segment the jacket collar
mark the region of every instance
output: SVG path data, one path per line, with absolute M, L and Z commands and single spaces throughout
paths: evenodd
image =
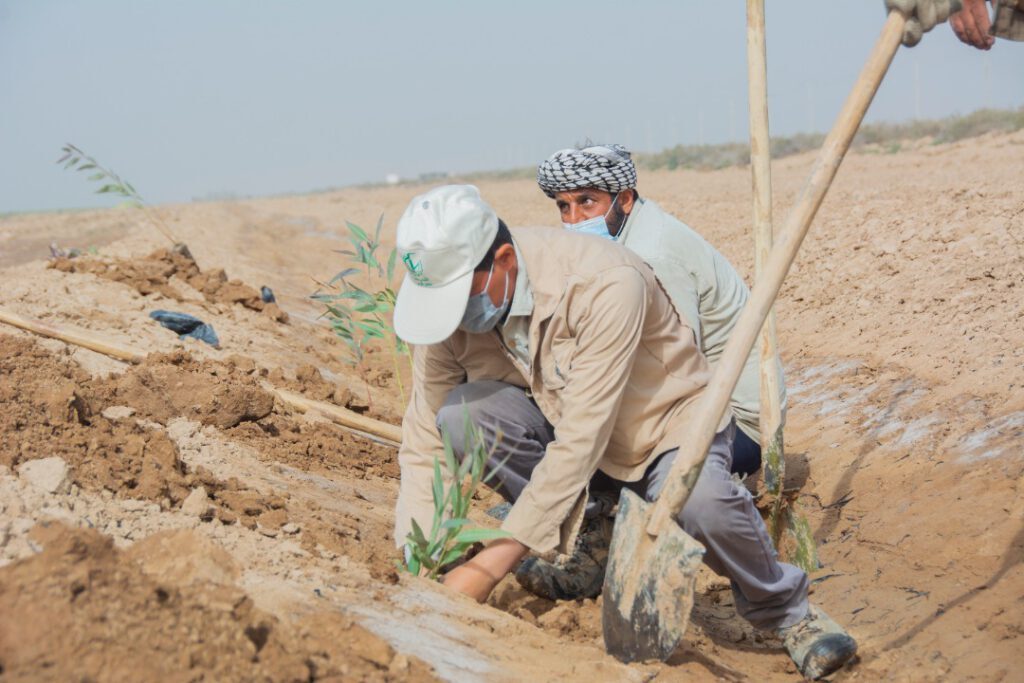
M 534 304 L 534 299 L 527 268 L 521 250 L 513 237 L 513 245 L 517 259 L 517 274 L 512 299 L 508 313 L 508 317 L 519 316 L 529 316 L 533 314 Z
M 647 201 L 637 196 L 633 209 L 628 216 L 625 224 L 619 234 L 615 236 L 615 241 L 620 244 L 623 244 L 632 230 L 633 226 L 637 223 L 641 222 L 641 217 Z

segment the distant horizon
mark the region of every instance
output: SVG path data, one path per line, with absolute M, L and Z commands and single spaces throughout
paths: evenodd
M 522 1 L 515 6 L 447 0 L 427 5 L 407 0 L 375 4 L 306 0 L 301 3 L 187 0 L 165 3 L 154 0 L 0 0 L 0 95 L 5 125 L 0 127 L 0 213 L 109 206 L 83 179 L 54 165 L 62 145 L 71 141 L 132 182 L 154 204 L 201 201 L 205 198 L 277 196 L 380 183 L 390 176 L 412 179 L 435 172 L 463 175 L 530 167 L 557 150 L 583 141 L 618 142 L 638 153 L 651 153 L 681 145 L 710 145 L 747 140 L 746 20 L 744 3 L 667 3 L 662 0 L 638 0 L 627 7 L 609 0 Z M 844 2 L 771 3 L 766 7 L 770 128 L 778 136 L 827 131 L 885 22 L 882 3 Z M 867 116 L 867 123 L 938 119 L 983 108 L 1014 109 L 1024 105 L 1024 81 L 1019 73 L 1024 44 L 1000 40 L 989 53 L 961 45 L 947 25 L 939 25 L 915 49 L 900 48 Z
M 395 184 L 384 181 L 365 181 L 335 186 L 255 194 L 212 193 L 183 200 L 163 202 L 151 202 L 151 205 L 238 201 L 321 194 L 349 189 L 386 187 L 390 185 L 411 185 L 429 183 L 431 179 L 409 177 L 400 179 Z M 60 207 L 55 209 L 31 209 L 0 211 L 0 217 L 42 213 L 75 212 L 116 208 L 120 202 L 108 199 L 108 204 Z M 507 167 L 479 169 L 461 172 L 452 172 L 436 180 L 455 179 L 471 179 L 475 176 L 486 176 L 530 170 L 531 166 L 513 166 Z M 917 122 L 926 123 L 967 116 L 983 111 L 1010 112 L 1024 111 L 1024 106 L 996 109 L 980 108 L 970 112 L 937 118 L 911 118 L 900 121 L 873 121 L 872 125 L 897 125 Z M 799 131 L 786 135 L 771 135 L 772 140 L 796 137 L 802 135 L 827 135 L 827 130 L 813 131 Z M 680 144 L 648 152 L 636 153 L 645 156 L 656 155 L 678 147 L 693 147 L 698 145 Z M 747 140 L 734 140 L 704 145 L 711 148 L 747 144 Z M 81 182 L 89 186 L 98 188 L 102 183 L 87 183 L 88 173 L 81 173 Z M 140 193 L 144 194 L 144 188 L 139 186 Z M 74 174 L 73 169 L 63 173 Z M 500 180 L 488 176 L 487 180 Z M 721 169 L 696 169 L 712 171 Z M 90 150 L 82 150 L 90 154 Z

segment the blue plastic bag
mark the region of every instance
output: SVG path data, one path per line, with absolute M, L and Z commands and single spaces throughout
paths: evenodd
M 219 347 L 219 340 L 212 326 L 193 316 L 188 314 L 163 310 L 157 310 L 150 313 L 150 317 L 159 322 L 162 326 L 179 334 L 179 338 L 192 337 L 203 341 L 215 347 Z

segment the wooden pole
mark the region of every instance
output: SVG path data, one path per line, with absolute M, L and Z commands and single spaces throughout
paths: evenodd
M 880 35 L 818 156 L 796 204 L 788 216 L 780 239 L 773 247 L 736 326 L 731 334 L 714 374 L 699 402 L 687 441 L 681 445 L 664 489 L 656 502 L 647 526 L 647 533 L 656 536 L 684 505 L 697 479 L 739 377 L 784 280 L 860 124 L 900 44 L 906 18 L 897 11 L 891 11 Z
M 400 427 L 364 416 L 336 405 L 309 399 L 300 394 L 264 384 L 265 389 L 272 392 L 286 405 L 302 413 L 315 410 L 340 426 L 361 435 L 396 447 L 401 443 L 402 432 Z M 84 332 L 48 325 L 43 322 L 0 309 L 0 321 L 35 334 L 52 338 L 95 351 L 118 360 L 136 364 L 145 360 L 146 354 L 130 348 L 112 344 Z
M 760 278 L 773 244 L 772 220 L 769 122 L 767 88 L 764 0 L 747 0 L 747 38 L 749 113 L 755 254 L 755 280 Z M 779 536 L 778 532 L 785 470 L 779 376 L 777 364 L 777 345 L 774 306 L 769 311 L 759 337 L 760 361 L 760 441 L 763 459 L 765 488 L 774 498 L 768 526 L 774 541 L 778 544 Z

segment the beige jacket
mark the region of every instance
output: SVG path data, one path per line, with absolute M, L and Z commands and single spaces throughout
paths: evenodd
M 495 332 L 477 335 L 456 331 L 446 342 L 414 348 L 414 383 L 412 397 L 403 420 L 403 442 L 399 452 L 401 483 L 396 512 L 395 541 L 401 546 L 410 529 L 410 518 L 415 518 L 422 528 L 429 528 L 432 516 L 431 482 L 433 462 L 443 451 L 434 419 L 450 390 L 462 381 L 499 380 L 526 388 L 555 430 L 555 438 L 502 526 L 515 538 L 537 552 L 571 549 L 582 515 L 588 483 L 598 468 L 617 480 L 638 481 L 655 456 L 680 444 L 695 402 L 709 378 L 708 365 L 696 345 L 694 333 L 683 323 L 649 267 L 632 252 L 601 238 L 544 228 L 518 228 L 511 231 L 529 278 L 535 304 L 529 327 L 530 369 L 517 364 Z
M 652 267 L 684 319 L 697 334 L 701 349 L 713 370 L 722 355 L 727 342 L 749 297 L 749 290 L 730 262 L 697 233 L 650 200 L 640 199 L 634 207 L 617 241 L 636 253 Z M 759 351 L 757 347 L 750 353 L 731 397 L 730 405 L 738 427 L 755 442 L 759 444 L 760 389 Z M 785 421 L 786 396 L 782 365 L 776 356 L 780 403 Z

